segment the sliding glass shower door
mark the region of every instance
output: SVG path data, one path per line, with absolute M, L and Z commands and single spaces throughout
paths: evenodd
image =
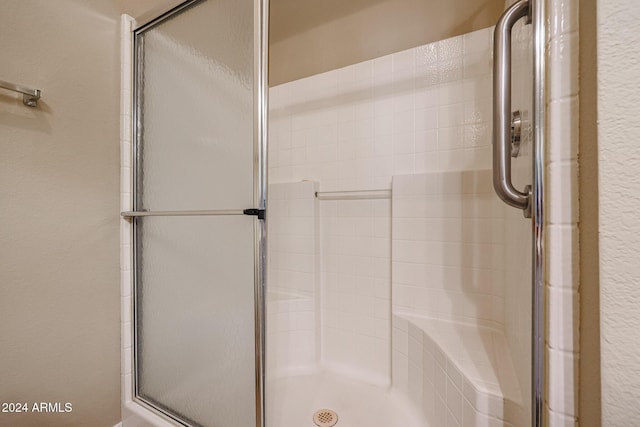
M 264 98 L 265 71 L 263 29 L 265 12 L 262 0 L 204 0 L 187 2 L 135 31 L 135 78 L 134 211 L 128 213 L 134 224 L 134 285 L 135 394 L 137 401 L 178 423 L 191 426 L 245 427 L 262 425 L 263 334 L 262 271 L 265 197 L 264 166 Z

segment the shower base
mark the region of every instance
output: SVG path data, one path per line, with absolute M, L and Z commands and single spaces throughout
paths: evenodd
M 267 425 L 279 427 L 317 427 L 313 420 L 314 413 L 320 409 L 327 408 L 335 411 L 338 415 L 337 427 L 430 427 L 424 418 L 401 396 L 388 390 L 330 373 L 318 373 L 318 374 L 283 377 L 267 382 Z

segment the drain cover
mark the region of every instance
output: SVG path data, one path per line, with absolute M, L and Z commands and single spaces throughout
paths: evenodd
M 332 427 L 337 423 L 338 419 L 337 413 L 331 410 L 327 409 L 321 409 L 314 413 L 313 420 L 316 425 L 320 427 Z

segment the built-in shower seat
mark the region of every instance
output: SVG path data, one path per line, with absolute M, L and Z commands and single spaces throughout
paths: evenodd
M 446 417 L 454 417 L 461 426 L 480 426 L 525 425 L 522 398 L 505 337 L 501 331 L 481 326 L 440 320 L 403 314 L 393 314 L 392 352 L 392 379 L 394 389 L 407 394 L 412 402 L 421 409 L 432 425 L 446 425 Z

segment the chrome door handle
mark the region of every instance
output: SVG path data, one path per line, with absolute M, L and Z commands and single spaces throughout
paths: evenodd
M 500 18 L 495 28 L 494 35 L 493 93 L 493 186 L 499 198 L 509 205 L 523 210 L 526 218 L 531 217 L 531 195 L 530 186 L 525 187 L 524 192 L 515 189 L 511 180 L 511 50 L 511 32 L 514 25 L 519 19 L 529 16 L 530 8 L 530 0 L 519 0 L 507 9 Z

